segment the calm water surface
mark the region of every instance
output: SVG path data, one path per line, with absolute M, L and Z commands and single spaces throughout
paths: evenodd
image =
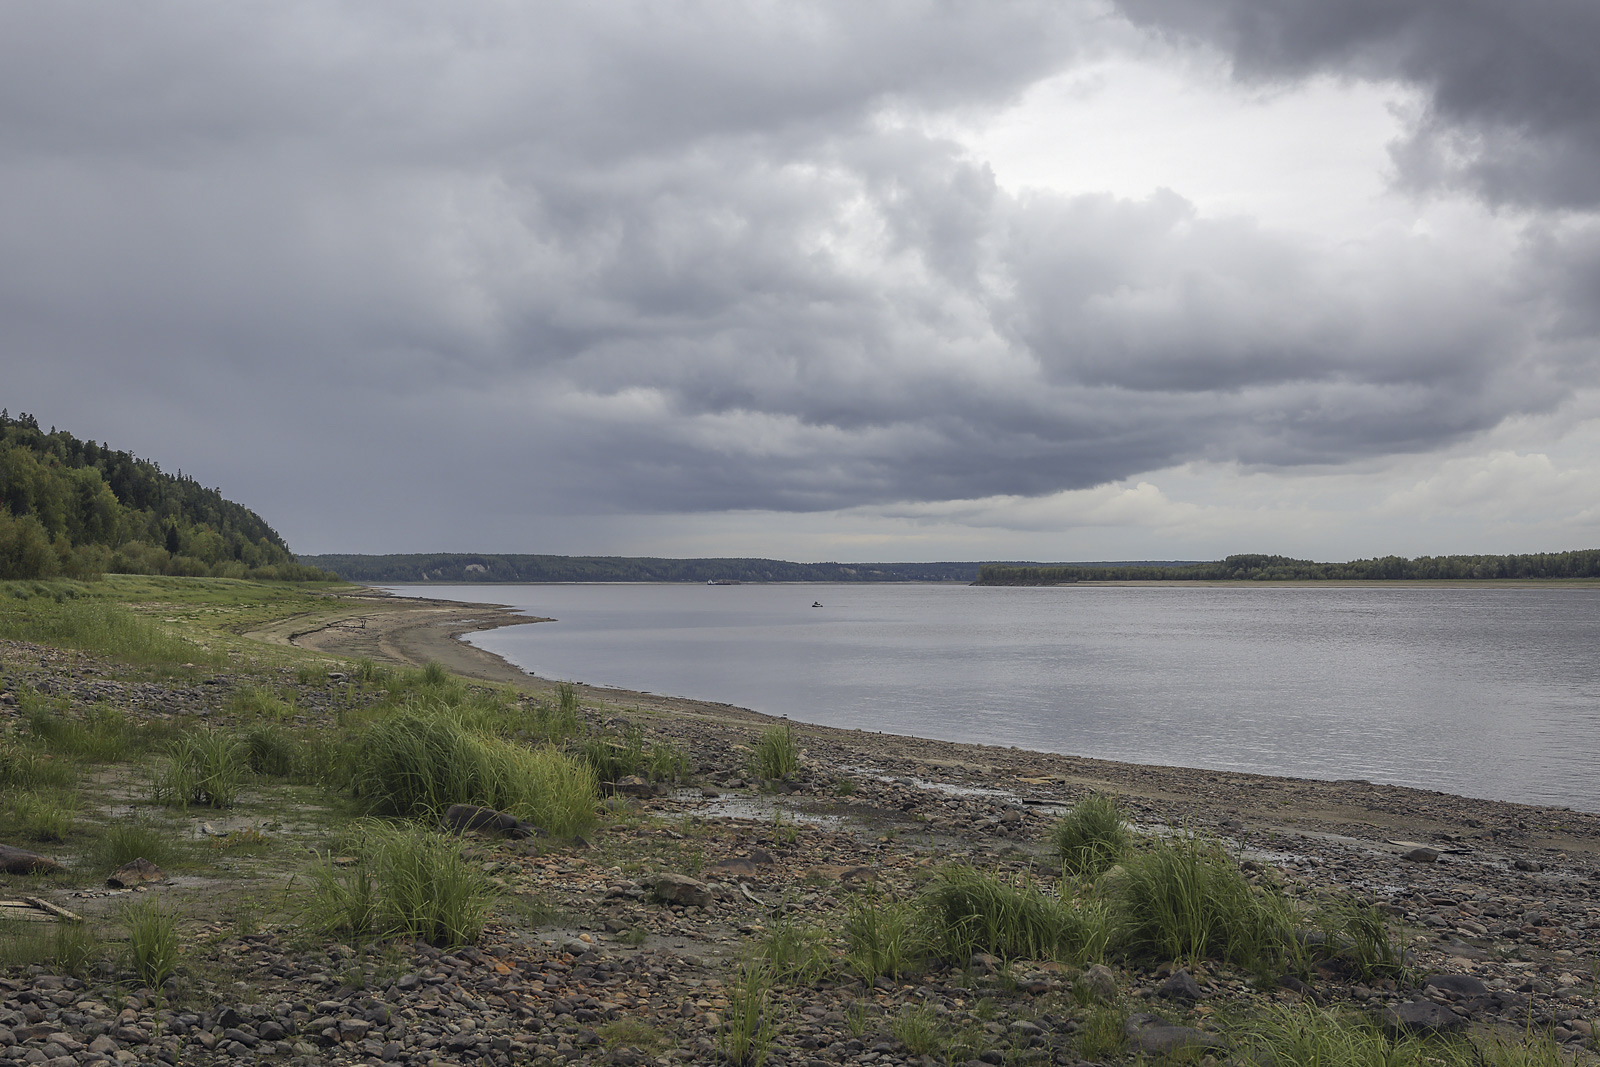
M 1321 778 L 1361 778 L 1467 795 L 1600 809 L 1600 587 L 1115 587 L 979 588 L 951 585 L 602 585 L 397 586 L 396 593 L 508 604 L 558 621 L 475 634 L 471 641 L 538 676 L 724 702 L 802 721 L 959 741 L 1007 745 L 1125 761 Z

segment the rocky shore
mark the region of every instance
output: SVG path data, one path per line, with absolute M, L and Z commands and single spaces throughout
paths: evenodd
M 1050 872 L 1047 830 L 1071 803 L 1094 792 L 1115 795 L 1136 829 L 1156 836 L 1180 829 L 1218 838 L 1250 873 L 1307 902 L 1348 893 L 1385 911 L 1408 954 L 1407 977 L 1365 981 L 1331 971 L 1300 978 L 1245 973 L 1223 964 L 1137 966 L 1121 961 L 1083 971 L 1053 962 L 989 959 L 866 984 L 841 974 L 776 987 L 766 1063 L 787 1067 L 852 1064 L 1120 1062 L 1179 1050 L 1224 1061 L 1239 1021 L 1273 1004 L 1316 1003 L 1367 1014 L 1393 1028 L 1514 1036 L 1540 1031 L 1580 1058 L 1591 1053 L 1600 957 L 1600 816 L 1355 782 L 1323 782 L 1115 763 L 793 724 L 803 752 L 802 773 L 782 784 L 750 779 L 747 751 L 772 720 L 740 709 L 635 694 L 581 690 L 584 713 L 596 727 L 633 726 L 688 751 L 692 784 L 673 789 L 626 783 L 608 800 L 600 829 L 581 842 L 468 837 L 464 848 L 503 889 L 505 902 L 479 945 L 448 952 L 424 944 L 314 945 L 273 914 L 282 886 L 262 869 L 218 869 L 137 890 L 111 890 L 73 878 L 0 876 L 0 896 L 34 893 L 92 919 L 141 894 L 165 896 L 191 915 L 181 975 L 162 990 L 136 988 L 113 974 L 61 975 L 36 965 L 0 970 L 0 1065 L 128 1063 L 715 1063 L 738 995 L 738 962 L 783 923 L 837 925 L 859 893 L 905 898 L 951 861 L 1009 874 Z M 224 673 L 190 684 L 140 680 L 79 655 L 13 642 L 0 649 L 0 716 L 14 730 L 23 688 L 84 708 L 104 701 L 138 715 L 226 722 L 231 692 L 250 685 L 292 694 L 297 714 L 309 720 L 349 704 L 343 681 Z M 472 627 L 483 611 L 462 606 L 410 627 L 409 659 Z M 370 655 L 385 624 L 382 605 L 355 632 Z M 1111 1009 L 1121 1033 L 1113 1039 L 1092 1033 Z M 515 681 L 534 700 L 549 686 L 519 674 Z M 255 901 L 253 910 L 220 904 L 229 896 Z M 322 632 L 319 649 L 339 652 L 339 641 Z

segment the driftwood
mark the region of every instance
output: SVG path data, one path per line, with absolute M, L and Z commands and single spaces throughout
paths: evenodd
M 0 919 L 42 922 L 58 921 L 80 923 L 84 921 L 82 917 L 64 908 L 38 897 L 26 897 L 19 900 L 0 900 Z
M 8 845 L 0 844 L 0 869 L 11 874 L 29 874 L 60 870 L 63 866 L 54 859 L 23 849 Z

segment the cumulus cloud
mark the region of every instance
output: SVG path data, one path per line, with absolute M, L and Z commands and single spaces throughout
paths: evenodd
M 1096 4 L 612 5 L 590 8 L 352 3 L 143 4 L 136 13 L 68 2 L 14 12 L 0 46 L 0 342 L 8 359 L 7 405 L 190 469 L 263 510 L 303 549 L 462 547 L 462 515 L 506 548 L 534 548 L 541 516 L 956 508 L 976 524 L 1166 523 L 1185 512 L 1139 476 L 1196 460 L 1264 469 L 1319 468 L 1441 448 L 1520 415 L 1551 411 L 1594 383 L 1600 244 L 1582 221 L 1535 218 L 1525 235 L 1500 227 L 1433 233 L 1396 228 L 1335 243 L 1198 212 L 1179 187 L 1140 197 L 1002 190 L 985 163 L 906 116 L 985 112 L 1129 34 Z M 1561 39 L 1545 69 L 1521 36 L 1509 58 L 1434 47 L 1429 28 L 1487 42 L 1489 8 L 1409 3 L 1389 14 L 1281 5 L 1198 18 L 1189 6 L 1125 0 L 1134 21 L 1230 50 L 1242 77 L 1287 78 L 1327 71 L 1425 84 L 1431 102 L 1404 151 L 1439 162 L 1406 164 L 1415 181 L 1455 183 L 1525 206 L 1584 204 L 1586 176 L 1554 180 L 1582 151 L 1594 112 L 1568 106 L 1594 79 Z M 1585 11 L 1551 6 L 1536 18 L 1544 35 L 1583 31 Z M 1515 134 L 1527 152 L 1500 175 L 1480 139 Z M 1499 73 L 1480 100 L 1466 90 L 1474 73 Z
M 1412 117 L 1411 133 L 1393 152 L 1402 173 L 1418 186 L 1461 185 L 1504 203 L 1591 208 L 1600 203 L 1600 70 L 1592 59 L 1600 33 L 1600 9 L 1585 0 L 1538 0 L 1510 5 L 1490 0 L 1326 0 L 1230 0 L 1198 5 L 1181 0 L 1116 0 L 1118 7 L 1136 22 L 1176 36 L 1205 41 L 1229 54 L 1240 77 L 1255 81 L 1298 79 L 1320 72 L 1359 78 L 1396 79 L 1425 88 L 1427 105 Z

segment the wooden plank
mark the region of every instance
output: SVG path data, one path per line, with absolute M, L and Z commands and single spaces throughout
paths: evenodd
M 85 920 L 80 916 L 45 899 L 36 897 L 26 897 L 25 899 L 29 904 L 50 914 L 63 921 L 75 923 L 81 923 Z

